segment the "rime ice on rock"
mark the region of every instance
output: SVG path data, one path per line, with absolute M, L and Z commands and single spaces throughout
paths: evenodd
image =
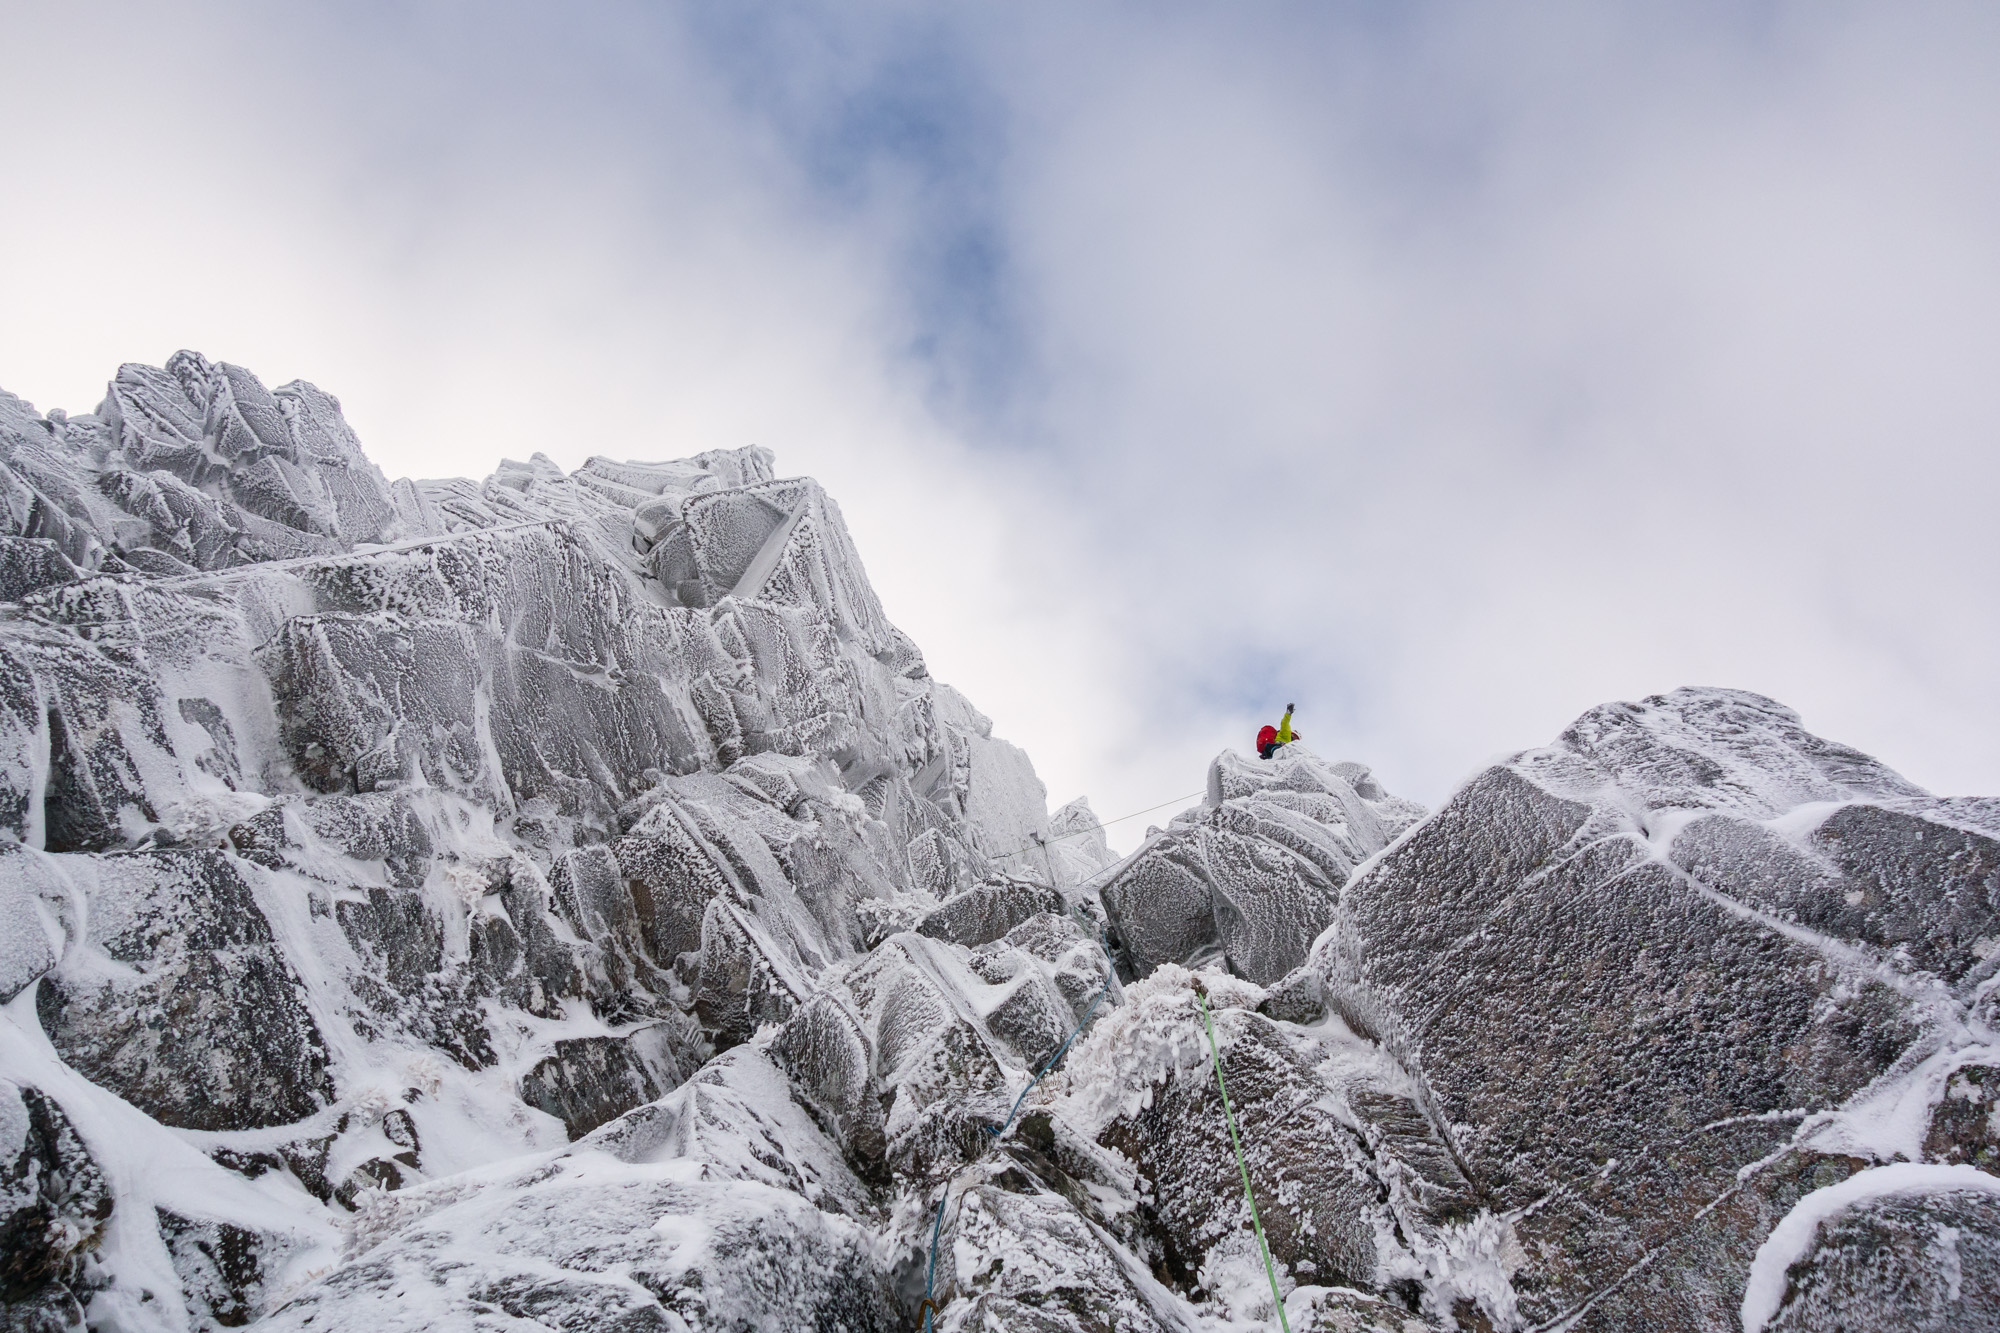
M 1424 814 L 1420 806 L 1384 793 L 1365 767 L 1349 762 L 1329 764 L 1296 743 L 1266 762 L 1225 752 L 1210 768 L 1206 804 L 1175 819 L 1168 830 L 1151 838 L 1103 887 L 1103 900 L 1134 976 L 1165 962 L 1225 961 L 1231 971 L 1261 982 L 1275 982 L 1303 961 L 1311 941 L 1332 921 L 1340 890 L 1352 870 Z
M 673 1090 L 714 1054 L 794 1018 L 831 968 L 987 879 L 1049 907 L 1020 848 L 1049 833 L 1043 793 L 1030 765 L 959 695 L 931 679 L 919 651 L 882 613 L 834 502 L 811 480 L 775 478 L 767 450 L 720 450 L 669 463 L 504 463 L 487 481 L 387 481 L 365 458 L 331 397 L 304 383 L 267 391 L 250 372 L 182 352 L 164 368 L 122 367 L 97 413 L 69 417 L 0 396 L 0 973 L 16 1022 L 82 1078 L 40 1091 L 53 1105 L 113 1092 L 310 1219 L 583 1134 Z M 179 1275 L 189 1310 L 278 1295 L 321 1260 L 295 1254 L 286 1273 L 259 1271 L 255 1256 L 292 1252 L 269 1228 L 160 1213 L 152 1253 Z M 85 1272 L 56 1263 L 42 1279 L 108 1311 L 161 1273 L 109 1259 Z M 219 1246 L 242 1263 L 198 1260 Z
M 1737 1330 L 1760 1246 L 1790 1214 L 1791 1246 L 1766 1278 L 1771 1329 L 1985 1327 L 2000 1238 L 1990 1199 L 1950 1172 L 2000 1172 L 2000 1066 L 1991 996 L 2000 936 L 2000 843 L 1990 801 L 1933 799 L 1872 759 L 1809 734 L 1781 705 L 1741 692 L 1688 690 L 1590 711 L 1551 746 L 1489 769 L 1426 820 L 1386 819 L 1377 841 L 1318 772 L 1222 758 L 1205 808 L 1180 819 L 1105 880 L 1104 900 L 1135 983 L 1022 1112 L 1021 1131 L 1042 1171 L 1147 1268 L 1241 1319 L 1273 1321 L 1191 987 L 1205 983 L 1251 1177 L 1295 1327 L 1379 1327 L 1398 1306 L 1420 1327 Z M 1243 903 L 1302 923 L 1269 937 L 1311 956 L 1262 987 L 1182 970 L 1176 955 L 1257 976 L 1256 954 L 1233 943 L 1226 914 Z M 1894 1174 L 1923 1161 L 1893 1197 L 1831 1210 L 1814 1203 L 1864 1167 Z M 991 1300 L 981 1274 L 1012 1261 L 1003 1243 L 969 1239 L 954 1251 L 953 1279 L 967 1299 Z M 1294 792 L 1308 775 L 1318 788 L 1308 821 L 1285 823 L 1283 805 L 1236 824 L 1216 811 Z M 1322 898 L 1302 893 L 1304 849 L 1336 846 L 1348 867 Z M 1364 809 L 1386 798 L 1349 780 Z M 1224 831 L 1242 841 L 1225 857 L 1212 850 Z
M 465 1327 L 890 1330 L 911 1327 L 929 1274 L 941 1330 L 1230 1330 L 1275 1324 L 1194 991 L 1203 989 L 1291 1328 L 1396 1333 L 1475 1328 L 1726 1330 L 1985 1326 L 1995 1290 L 2000 1104 L 2000 802 L 1936 799 L 1758 696 L 1703 689 L 1591 710 L 1552 745 L 1489 768 L 1432 816 L 1382 791 L 1367 769 L 1291 747 L 1269 762 L 1220 756 L 1204 803 L 1116 862 L 1086 801 L 1049 815 L 1033 769 L 885 618 L 831 498 L 752 448 L 663 463 L 507 461 L 486 481 L 387 481 L 365 460 L 330 396 L 181 353 L 164 369 L 123 367 L 98 412 L 73 418 L 0 399 L 0 1329 L 277 1327 L 324 1333 Z
M 2000 959 L 2000 842 L 1978 803 L 1937 801 L 1871 758 L 1807 733 L 1791 711 L 1751 693 L 1683 690 L 1588 712 L 1551 746 L 1486 770 L 1350 884 L 1311 964 L 1328 1007 L 1409 1071 L 1427 1119 L 1444 1130 L 1484 1209 L 1503 1218 L 1521 1319 L 1532 1326 L 1586 1312 L 1577 1327 L 1732 1328 L 1757 1244 L 1800 1198 L 1878 1160 L 1995 1161 L 1985 1122 L 1953 1112 L 1952 1078 L 1970 1098 L 1992 1064 L 1990 980 Z M 1894 1308 L 1889 1292 L 1864 1297 L 1851 1257 L 1816 1270 L 1860 1308 Z M 1783 1327 L 1901 1327 L 1897 1318 L 1836 1325 L 1822 1304 Z

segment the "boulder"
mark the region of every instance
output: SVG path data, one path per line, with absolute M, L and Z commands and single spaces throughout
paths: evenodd
M 923 917 L 915 926 L 917 933 L 958 944 L 974 946 L 997 940 L 1030 918 L 1043 913 L 1062 913 L 1065 905 L 1061 895 L 1052 888 L 1028 881 L 1005 880 L 974 887 L 951 897 Z
M 277 941 L 237 858 L 214 850 L 173 850 L 94 858 L 69 870 L 83 881 L 89 929 L 41 984 L 36 1005 L 48 1038 L 70 1067 L 120 1094 L 164 1124 L 190 1130 L 242 1130 L 282 1124 L 310 1115 L 334 1099 L 327 1048 L 309 1009 L 303 984 Z
M 1195 966 L 1217 959 L 1238 975 L 1257 982 L 1274 982 L 1303 962 L 1312 940 L 1331 922 L 1349 872 L 1422 816 L 1421 807 L 1384 793 L 1366 768 L 1356 764 L 1328 764 L 1297 743 L 1265 761 L 1224 753 L 1211 766 L 1207 804 L 1177 818 L 1111 874 L 1100 893 L 1128 978 L 1141 976 L 1165 961 Z
M 1800 1197 L 1895 1149 L 1869 1140 L 1859 1108 L 1953 1036 L 1967 979 L 1985 975 L 1970 942 L 1996 932 L 1989 843 L 1879 763 L 1805 733 L 1789 710 L 1753 695 L 1692 690 L 1588 713 L 1553 746 L 1487 770 L 1350 884 L 1315 958 L 1328 1004 L 1357 1032 L 1377 1040 L 1419 1081 L 1418 1105 L 1451 1147 L 1482 1207 L 1509 1216 L 1526 1261 L 1511 1279 L 1525 1320 L 1575 1319 L 1577 1327 L 1729 1328 L 1757 1243 Z
M 107 1179 L 60 1107 L 36 1088 L 0 1079 L 0 1327 L 30 1331 L 81 1329 L 93 1280 L 89 1260 L 102 1243 L 117 1202 Z

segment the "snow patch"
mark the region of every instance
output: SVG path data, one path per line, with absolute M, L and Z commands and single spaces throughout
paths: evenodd
M 1906 1195 L 1969 1191 L 2000 1195 L 2000 1179 L 1967 1164 L 1947 1165 L 1904 1162 L 1864 1170 L 1835 1185 L 1806 1194 L 1766 1237 L 1751 1264 L 1741 1308 L 1742 1333 L 1760 1333 L 1780 1309 L 1785 1295 L 1789 1268 L 1809 1257 L 1816 1245 L 1820 1225 L 1857 1205 L 1876 1199 Z

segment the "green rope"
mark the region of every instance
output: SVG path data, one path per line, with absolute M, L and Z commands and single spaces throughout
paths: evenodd
M 1276 1279 L 1273 1264 L 1257 1210 L 1245 1159 L 1221 1067 L 1215 1030 L 1203 993 L 1197 989 L 1197 999 L 1207 1031 L 1216 1077 L 1222 1098 L 1225 1115 L 1258 1242 L 1282 1328 L 1289 1333 L 1289 1323 Z

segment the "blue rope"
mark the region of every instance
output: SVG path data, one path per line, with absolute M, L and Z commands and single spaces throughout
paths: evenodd
M 1006 1119 L 1000 1127 L 982 1126 L 995 1141 L 1004 1135 L 1028 1094 L 1046 1073 L 1052 1070 L 1090 1021 L 1112 986 L 1116 971 L 1114 967 L 1107 971 L 1105 984 L 1069 1036 L 1040 1066 L 1017 1098 Z M 929 1333 L 932 1328 L 932 1313 L 937 1308 L 932 1299 L 937 1252 L 943 1216 L 949 1199 L 950 1187 L 948 1182 L 935 1216 L 926 1275 L 926 1291 L 922 1312 L 921 1333 Z M 1100 943 L 1109 959 L 1109 950 L 1100 937 Z
M 1017 1098 L 1006 1119 L 1000 1127 L 985 1126 L 986 1132 L 996 1139 L 1004 1134 L 1028 1094 L 1044 1075 L 1052 1069 L 1094 1015 L 1098 1006 L 1108 994 L 1111 983 L 1108 975 L 1107 981 L 1077 1026 L 1051 1057 L 1043 1063 Z
M 922 1331 L 926 1333 L 932 1328 L 932 1312 L 935 1307 L 932 1300 L 936 1255 L 942 1220 L 949 1197 L 949 1183 L 940 1200 L 935 1219 L 926 1279 L 926 1293 L 923 1308 Z

